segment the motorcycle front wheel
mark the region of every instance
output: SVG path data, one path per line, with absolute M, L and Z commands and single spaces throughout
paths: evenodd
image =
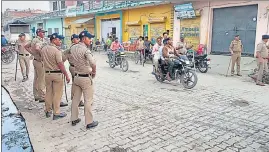
M 191 70 L 187 70 L 183 72 L 180 76 L 180 81 L 184 87 L 184 88 L 189 89 L 191 89 L 195 87 L 197 83 L 198 79 L 198 78 L 195 72 Z
M 3 53 L 2 52 L 1 59 L 3 64 L 10 64 L 15 58 L 15 53 L 14 53 L 11 51 Z
M 123 57 L 121 64 L 121 68 L 123 72 L 124 72 L 128 71 L 129 65 L 128 66 L 128 61 L 124 58 Z
M 113 65 L 113 61 L 112 57 L 109 57 L 109 66 L 112 68 L 116 67 L 115 66 L 115 62 Z
M 207 63 L 203 62 L 201 62 L 197 65 L 199 66 L 197 67 L 200 72 L 202 73 L 206 73 L 208 71 L 208 67 Z

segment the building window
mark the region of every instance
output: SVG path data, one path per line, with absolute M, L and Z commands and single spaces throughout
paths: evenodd
M 52 35 L 52 28 L 48 28 L 48 35 Z
M 83 5 L 83 1 L 77 1 L 77 6 L 82 6 Z
M 59 28 L 54 28 L 54 32 L 59 34 Z
M 57 1 L 53 2 L 53 11 L 54 11 L 58 10 Z
M 37 28 L 43 28 L 43 23 L 37 23 Z
M 66 8 L 65 3 L 65 1 L 60 1 L 61 3 L 61 9 L 65 9 Z

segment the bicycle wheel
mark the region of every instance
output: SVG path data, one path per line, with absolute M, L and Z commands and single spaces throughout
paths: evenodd
M 138 63 L 140 59 L 140 54 L 137 50 L 134 55 L 135 60 L 135 64 L 139 64 Z

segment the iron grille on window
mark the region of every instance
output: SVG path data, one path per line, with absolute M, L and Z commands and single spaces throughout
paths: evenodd
M 83 5 L 83 1 L 77 1 L 77 6 L 82 6 Z
M 65 3 L 65 1 L 61 1 L 61 9 L 65 9 L 66 8 Z
M 51 35 L 52 33 L 52 28 L 48 28 L 48 35 Z
M 59 28 L 54 28 L 54 32 L 59 34 Z
M 89 2 L 89 10 L 93 9 L 93 0 L 89 0 L 88 4 Z
M 53 11 L 59 10 L 58 9 L 57 4 L 57 0 L 56 2 L 53 2 Z

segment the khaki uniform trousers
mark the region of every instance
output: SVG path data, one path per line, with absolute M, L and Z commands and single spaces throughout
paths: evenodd
M 75 69 L 73 66 L 69 66 L 69 70 L 71 74 L 72 78 L 72 82 L 71 91 L 71 101 L 73 99 L 74 93 L 74 86 L 73 88 L 74 83 Z M 81 98 L 82 102 L 83 100 L 83 95 Z
M 33 92 L 35 99 L 44 100 L 46 91 L 45 84 L 45 73 L 43 63 L 39 61 L 35 60 L 33 60 L 34 72 L 33 90 Z
M 29 72 L 30 62 L 30 55 L 26 56 L 27 55 L 19 55 L 19 61 L 21 69 L 22 75 L 24 77 L 29 76 Z
M 89 124 L 91 124 L 93 121 L 92 109 L 93 95 L 94 90 L 93 89 L 93 82 L 91 77 L 81 77 L 75 76 L 74 81 L 74 86 L 73 84 L 74 90 L 74 96 L 72 101 L 71 110 L 71 121 L 74 121 L 78 119 L 79 109 L 78 107 L 80 102 L 81 96 L 83 93 L 84 101 L 84 109 L 85 121 L 86 125 Z
M 241 56 L 241 52 L 234 52 L 232 56 L 232 63 L 231 72 L 233 75 L 235 71 L 234 69 L 235 63 L 237 67 L 237 74 L 240 74 L 240 68 Z
M 59 115 L 60 113 L 60 105 L 62 97 L 63 91 L 63 87 L 64 83 L 63 74 L 61 73 L 45 73 L 46 90 L 45 101 L 45 110 L 46 112 L 50 112 L 53 106 L 53 114 L 55 115 Z
M 268 67 L 268 60 L 267 59 L 263 59 L 263 62 L 260 63 L 257 59 L 258 68 L 257 79 L 257 83 L 260 82 L 262 82 L 262 78 L 263 78 L 264 71 L 267 72 L 269 72 Z

